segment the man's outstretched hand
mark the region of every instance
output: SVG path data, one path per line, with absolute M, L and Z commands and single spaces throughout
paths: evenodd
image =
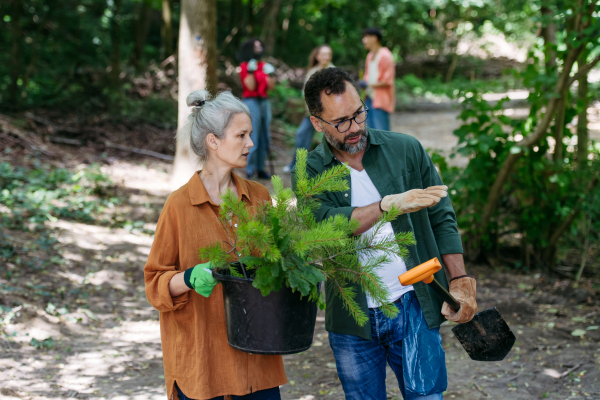
M 460 305 L 460 309 L 455 312 L 451 309 L 447 303 L 444 303 L 442 309 L 442 314 L 445 315 L 448 320 L 459 323 L 464 323 L 470 321 L 477 312 L 476 293 L 476 283 L 475 278 L 469 275 L 465 275 L 459 277 L 453 278 L 450 283 L 449 288 L 450 293 Z
M 383 211 L 388 211 L 391 209 L 392 205 L 403 213 L 410 213 L 418 211 L 422 209 L 436 205 L 443 198 L 447 196 L 448 187 L 444 185 L 439 186 L 432 186 L 425 189 L 413 189 L 403 193 L 385 196 L 381 201 L 380 206 Z

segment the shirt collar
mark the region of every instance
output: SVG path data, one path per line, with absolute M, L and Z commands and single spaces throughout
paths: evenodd
M 334 156 L 332 152 L 329 144 L 325 138 L 323 138 L 322 146 L 316 149 L 319 153 L 323 161 L 323 165 L 328 165 L 333 160 Z M 382 145 L 383 143 L 379 131 L 366 127 L 369 134 L 367 146 L 365 153 L 369 150 L 370 145 Z
M 199 171 L 196 171 L 188 183 L 189 187 L 189 193 L 191 204 L 195 206 L 208 202 L 212 205 L 218 206 L 211 199 L 199 175 Z M 248 202 L 250 200 L 247 182 L 232 172 L 232 177 L 235 183 L 238 193 L 238 199 L 244 199 Z

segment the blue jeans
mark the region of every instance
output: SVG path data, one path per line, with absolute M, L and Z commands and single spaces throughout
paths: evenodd
M 372 340 L 368 340 L 352 335 L 329 332 L 329 341 L 335 357 L 338 375 L 347 400 L 386 400 L 386 363 L 388 363 L 396 375 L 403 398 L 415 400 L 441 400 L 447 384 L 445 357 L 438 328 L 429 330 L 413 290 L 404 294 L 396 305 L 399 309 L 399 315 L 393 319 L 386 318 L 378 308 L 369 310 Z
M 238 396 L 234 395 L 231 397 L 235 400 L 241 399 L 246 400 L 281 400 L 279 387 L 274 387 L 276 388 L 272 388 L 259 391 L 242 396 Z M 175 387 L 178 394 L 179 400 L 194 400 L 184 395 L 175 382 Z M 209 400 L 223 400 L 225 396 L 219 396 Z
M 253 131 L 251 136 L 254 146 L 249 150 L 248 163 L 246 169 L 246 173 L 251 177 L 257 171 L 265 172 L 265 161 L 267 158 L 270 147 L 270 127 L 272 115 L 270 101 L 266 98 L 244 98 L 243 101 L 248 107 L 250 111 L 252 127 Z
M 375 129 L 389 131 L 390 129 L 390 117 L 388 112 L 382 109 L 374 108 L 372 106 L 372 100 L 370 97 L 366 97 L 365 101 L 365 105 L 370 109 L 367 121 L 367 127 Z
M 290 169 L 294 167 L 296 162 L 296 154 L 298 149 L 305 149 L 309 152 L 314 134 L 314 128 L 311 121 L 309 116 L 305 116 L 301 122 L 296 132 L 295 147 L 292 161 L 289 165 Z

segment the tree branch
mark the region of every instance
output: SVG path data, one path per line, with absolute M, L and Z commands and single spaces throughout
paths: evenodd
M 487 201 L 482 214 L 481 223 L 480 228 L 485 229 L 489 223 L 493 214 L 496 209 L 505 184 L 514 166 L 524 153 L 522 151 L 518 153 L 510 153 L 503 163 L 488 195 Z M 531 147 L 543 138 L 553 118 L 559 99 L 553 97 L 549 103 L 544 116 L 541 122 L 536 128 L 534 132 L 515 144 L 515 146 L 522 147 Z M 583 49 L 583 45 L 570 51 L 565 60 L 563 70 L 553 91 L 555 93 L 563 93 L 568 87 L 570 73 L 575 62 Z
M 598 62 L 600 62 L 600 56 L 599 54 L 596 58 L 589 63 L 585 64 L 583 67 L 579 68 L 577 73 L 569 79 L 568 86 L 569 88 L 575 81 L 579 79 L 586 74 L 593 68 L 595 67 Z

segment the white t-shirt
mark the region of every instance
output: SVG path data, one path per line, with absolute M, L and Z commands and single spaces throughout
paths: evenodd
M 367 173 L 366 169 L 360 172 L 351 168 L 351 205 L 354 207 L 363 207 L 380 201 L 382 198 Z M 391 261 L 378 269 L 377 275 L 381 277 L 383 283 L 387 286 L 389 293 L 388 302 L 392 302 L 398 299 L 405 293 L 413 289 L 412 285 L 408 286 L 403 286 L 397 277 L 408 270 L 405 263 L 399 256 L 393 256 Z M 377 237 L 393 234 L 393 229 L 391 223 L 386 223 L 379 232 Z M 381 306 L 374 302 L 367 293 L 368 308 L 373 308 Z M 372 228 L 361 235 L 372 234 Z M 359 260 L 363 257 L 359 251 Z
M 380 53 L 378 52 L 371 60 L 369 64 L 369 72 L 367 82 L 368 86 L 365 91 L 367 96 L 373 99 L 374 95 L 374 89 L 370 85 L 377 83 L 379 78 L 379 69 L 378 65 L 380 56 L 379 58 Z

